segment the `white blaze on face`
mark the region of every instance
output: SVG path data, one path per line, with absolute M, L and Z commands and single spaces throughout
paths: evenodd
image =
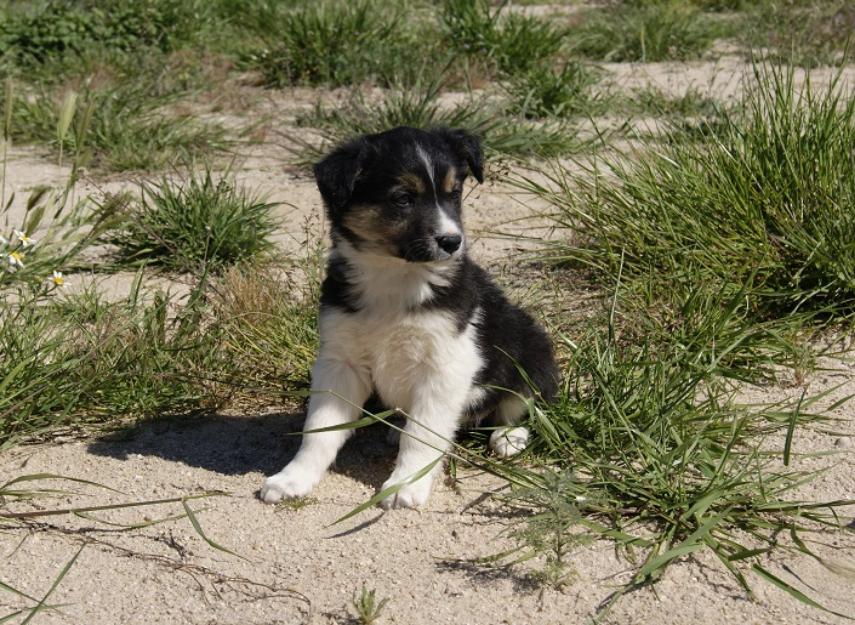
M 439 217 L 437 231 L 437 236 L 451 236 L 458 235 L 463 237 L 463 233 L 459 224 L 446 213 L 440 206 L 438 200 L 438 193 L 434 173 L 434 167 L 429 155 L 424 150 L 421 146 L 417 145 L 416 150 L 417 155 L 424 165 L 428 176 L 430 180 L 435 200 L 435 207 Z M 464 249 L 462 244 L 460 249 Z
M 434 176 L 434 167 L 429 156 L 420 145 L 416 145 L 416 152 L 418 156 L 422 161 L 425 166 L 426 170 L 436 197 L 436 190 Z
M 449 236 L 458 235 L 462 236 L 462 232 L 458 224 L 446 214 L 447 213 L 438 206 L 437 207 L 439 215 L 438 236 Z

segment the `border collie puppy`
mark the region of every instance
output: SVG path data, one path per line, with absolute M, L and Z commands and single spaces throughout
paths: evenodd
M 469 173 L 483 183 L 483 160 L 479 140 L 464 131 L 442 128 L 429 130 L 401 127 L 378 134 L 363 136 L 336 149 L 313 168 L 331 226 L 332 246 L 322 290 L 319 321 L 320 351 L 311 373 L 312 389 L 305 429 L 314 430 L 353 422 L 372 393 L 407 416 L 395 468 L 383 487 L 401 486 L 381 503 L 384 508 L 417 507 L 427 502 L 439 462 L 461 424 L 492 415 L 497 428 L 490 437 L 490 446 L 499 457 L 512 456 L 527 445 L 529 431 L 516 425 L 528 413 L 525 400 L 537 392 L 548 401 L 557 391 L 557 370 L 550 341 L 529 315 L 509 302 L 485 272 L 469 259 L 461 214 L 462 184 Z M 318 484 L 347 438 L 346 429 L 305 434 L 296 457 L 280 472 L 266 479 L 259 494 L 266 503 L 306 495 Z

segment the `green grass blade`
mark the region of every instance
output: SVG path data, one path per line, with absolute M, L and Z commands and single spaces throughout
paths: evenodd
M 327 527 L 331 527 L 349 519 L 358 514 L 376 505 L 388 496 L 397 492 L 405 486 L 414 482 L 428 474 L 444 457 L 441 456 L 436 459 L 402 482 L 391 486 L 382 490 L 365 502 L 329 524 Z
M 31 474 L 17 477 L 7 482 L 0 486 L 0 494 L 9 489 L 10 486 L 24 482 L 47 480 L 57 480 L 74 482 L 108 490 L 118 493 L 123 492 L 113 488 L 93 481 L 58 474 L 46 473 L 39 473 L 37 474 Z
M 32 608 L 26 618 L 21 623 L 21 625 L 27 625 L 35 616 L 39 612 L 43 609 L 45 609 L 45 603 L 50 596 L 59 585 L 70 570 L 82 552 L 85 547 L 84 543 L 77 552 L 63 568 L 47 592 L 38 603 L 37 605 Z
M 33 601 L 38 601 L 37 599 L 23 592 L 18 590 L 10 585 L 4 582 L 0 581 L 0 590 L 4 590 L 11 593 L 30 600 Z
M 789 420 L 785 440 L 783 454 L 783 462 L 784 466 L 789 466 L 792 442 L 795 431 L 796 425 L 800 412 L 801 406 L 807 391 L 808 390 L 804 389 L 797 404 L 793 410 Z
M 230 554 L 247 561 L 251 561 L 249 559 L 217 543 L 208 537 L 202 528 L 194 512 L 188 503 L 187 498 L 182 498 L 181 501 L 187 516 L 192 526 L 197 533 L 208 545 L 217 550 Z
M 357 420 L 341 424 L 293 433 L 290 435 L 298 435 L 313 434 L 334 431 L 343 431 L 357 429 L 371 425 L 380 421 L 385 423 L 385 419 L 396 414 L 395 410 L 388 410 L 377 414 L 364 417 Z
M 755 572 L 767 581 L 785 591 L 796 599 L 805 604 L 818 609 L 843 618 L 849 620 L 855 620 L 852 616 L 846 615 L 829 609 L 820 604 L 758 564 L 754 564 L 752 568 Z

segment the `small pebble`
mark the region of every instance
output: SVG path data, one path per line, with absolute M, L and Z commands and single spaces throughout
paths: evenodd
M 836 448 L 843 449 L 849 449 L 853 447 L 853 442 L 851 437 L 842 437 L 837 439 L 836 439 L 834 444 Z

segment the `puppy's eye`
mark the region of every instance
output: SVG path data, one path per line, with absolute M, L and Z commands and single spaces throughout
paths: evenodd
M 392 195 L 390 199 L 392 203 L 400 207 L 407 207 L 413 204 L 414 200 L 413 194 L 405 192 L 399 192 Z
M 460 188 L 454 188 L 451 193 L 451 196 L 454 201 L 458 201 L 461 199 L 462 193 L 462 189 Z

